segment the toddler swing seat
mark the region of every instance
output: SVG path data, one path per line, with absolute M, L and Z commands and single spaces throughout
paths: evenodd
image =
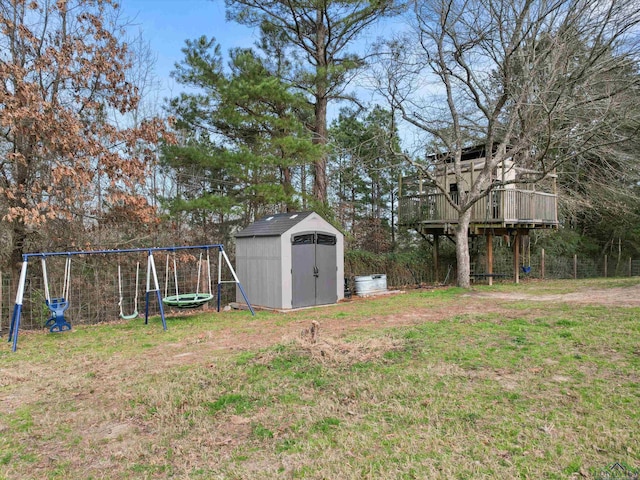
M 50 332 L 57 333 L 71 330 L 71 326 L 64 317 L 64 312 L 69 308 L 69 302 L 64 298 L 53 298 L 46 302 L 47 306 L 51 312 L 51 316 L 44 325 L 49 328 Z
M 63 283 L 62 297 L 50 298 L 47 272 L 46 257 L 42 257 L 42 261 L 43 281 L 45 289 L 45 303 L 51 313 L 50 318 L 45 322 L 45 326 L 48 327 L 51 333 L 58 333 L 71 330 L 71 324 L 64 318 L 64 313 L 69 307 L 69 303 L 68 298 L 69 294 L 71 267 L 71 258 L 67 257 L 65 264 L 65 269 Z

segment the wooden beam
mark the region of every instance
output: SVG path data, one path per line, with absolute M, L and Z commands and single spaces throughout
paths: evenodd
M 434 233 L 433 244 L 433 251 L 434 273 L 434 280 L 437 284 L 439 280 L 439 235 Z

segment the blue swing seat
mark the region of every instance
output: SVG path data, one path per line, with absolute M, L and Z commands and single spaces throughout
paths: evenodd
M 64 312 L 69 308 L 69 302 L 64 298 L 52 298 L 51 300 L 46 302 L 47 306 L 51 312 L 51 316 L 44 325 L 49 327 L 51 333 L 61 332 L 71 330 L 71 326 L 64 317 Z

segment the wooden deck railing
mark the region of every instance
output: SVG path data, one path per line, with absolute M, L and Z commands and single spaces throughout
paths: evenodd
M 471 223 L 534 224 L 557 224 L 557 196 L 549 193 L 515 189 L 503 189 L 492 191 L 472 206 Z M 458 213 L 447 201 L 443 193 L 402 196 L 399 200 L 399 223 L 406 225 L 418 223 L 448 223 L 455 224 L 458 220 Z

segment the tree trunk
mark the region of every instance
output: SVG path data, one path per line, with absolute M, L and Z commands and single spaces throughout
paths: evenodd
M 313 142 L 323 147 L 320 157 L 314 163 L 314 181 L 313 192 L 315 200 L 320 204 L 327 205 L 327 180 L 326 175 L 327 159 L 327 155 L 325 147 L 327 143 L 327 112 L 328 100 L 327 96 L 328 74 L 328 59 L 326 50 L 327 38 L 327 27 L 325 23 L 325 13 L 324 8 L 316 7 L 315 34 L 315 46 L 316 50 L 314 53 L 316 63 L 315 70 L 315 114 L 314 135 Z
M 303 210 L 307 210 L 307 165 L 303 164 L 300 168 L 301 182 L 301 194 L 302 200 Z
M 291 212 L 295 210 L 295 206 L 293 203 L 293 198 L 294 190 L 292 184 L 292 176 L 291 167 L 285 167 L 281 167 L 282 181 L 283 189 L 286 195 L 286 212 Z
M 21 160 L 14 163 L 13 173 L 15 185 L 23 186 L 26 193 L 30 187 L 29 175 L 33 153 L 33 146 L 28 135 L 18 133 L 15 137 L 13 148 L 15 153 L 21 154 Z M 21 218 L 12 220 L 12 240 L 10 261 L 11 277 L 12 285 L 17 286 L 23 260 L 22 256 L 25 252 L 25 246 L 28 235 L 27 229 L 24 220 Z M 26 194 L 24 196 L 8 198 L 8 206 L 17 210 L 29 205 Z M 27 104 L 25 99 L 23 104 Z
M 327 100 L 324 94 L 324 90 L 319 87 L 319 91 L 316 97 L 315 114 L 315 128 L 314 143 L 322 146 L 326 146 L 327 140 Z M 326 175 L 327 157 L 326 151 L 323 150 L 320 157 L 314 163 L 314 176 L 313 195 L 317 202 L 323 204 L 327 204 L 327 179 Z
M 23 224 L 19 222 L 14 222 L 13 233 L 11 257 L 10 258 L 10 263 L 11 285 L 17 288 L 23 261 L 23 256 L 25 248 L 25 244 L 27 237 L 27 233 Z
M 470 288 L 470 258 L 469 251 L 468 232 L 471 215 L 471 211 L 470 209 L 460 214 L 459 218 L 459 222 L 455 230 L 457 269 L 457 286 L 464 288 Z
M 391 197 L 391 209 L 390 213 L 391 219 L 391 238 L 393 251 L 395 251 L 396 247 L 395 228 L 395 216 L 394 214 L 395 210 L 394 205 L 395 207 L 395 201 L 394 192 L 392 188 L 390 195 Z

